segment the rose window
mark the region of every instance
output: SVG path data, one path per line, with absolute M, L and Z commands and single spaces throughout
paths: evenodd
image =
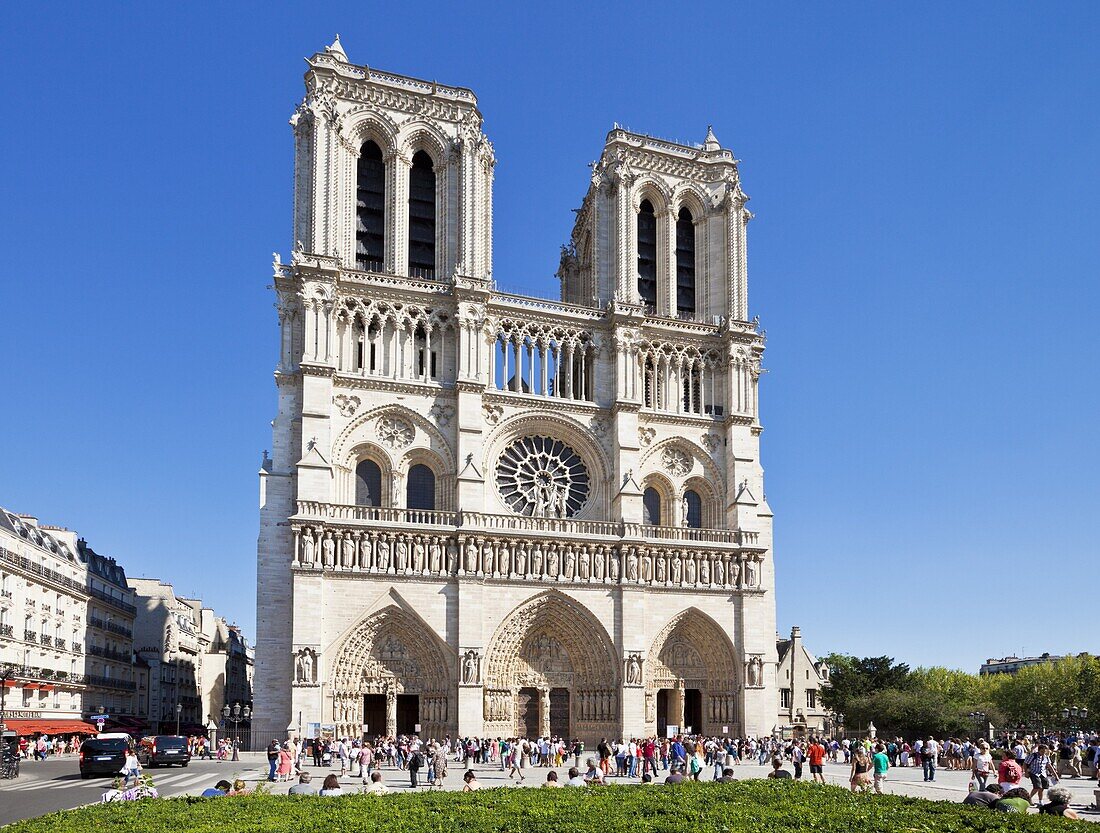
M 587 501 L 590 489 L 589 474 L 581 457 L 569 446 L 558 440 L 542 436 L 528 436 L 515 441 L 507 447 L 498 460 L 496 467 L 496 482 L 502 498 L 512 511 L 522 515 L 547 518 L 565 518 L 575 516 Z

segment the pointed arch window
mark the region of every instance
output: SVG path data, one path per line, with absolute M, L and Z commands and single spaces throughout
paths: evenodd
M 422 149 L 413 156 L 409 179 L 408 269 L 410 278 L 435 279 L 436 206 L 436 178 L 432 158 Z
M 433 511 L 435 507 L 435 474 L 428 466 L 421 464 L 416 464 L 409 469 L 406 486 L 406 505 L 408 509 Z
M 661 500 L 659 492 L 655 489 L 650 487 L 645 489 L 643 497 L 644 522 L 650 525 L 661 526 Z
M 357 165 L 356 214 L 356 267 L 365 271 L 381 272 L 384 266 L 385 208 L 385 165 L 381 150 L 374 141 L 368 141 L 362 146 Z
M 363 460 L 358 463 L 356 467 L 355 498 L 356 505 L 377 507 L 382 505 L 381 494 L 381 487 L 382 483 L 381 470 L 376 462 L 369 460 Z
M 655 311 L 657 298 L 657 226 L 655 210 L 651 202 L 646 199 L 641 202 L 637 219 L 637 266 L 638 274 L 637 283 L 640 302 Z
M 683 207 L 678 214 L 676 225 L 676 296 L 677 318 L 690 319 L 694 317 L 696 310 L 696 243 L 695 224 L 689 208 Z

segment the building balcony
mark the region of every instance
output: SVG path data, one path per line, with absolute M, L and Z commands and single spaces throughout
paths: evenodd
M 84 678 L 86 684 L 93 687 L 131 691 L 136 690 L 136 684 L 132 681 L 123 680 L 96 675 L 85 675 Z
M 30 630 L 24 630 L 24 641 L 29 642 L 37 642 L 37 632 Z
M 48 635 L 44 633 L 40 635 L 40 643 L 45 646 L 53 647 L 53 638 Z
M 736 529 L 671 527 L 609 521 L 596 521 L 468 512 L 443 512 L 355 506 L 299 501 L 297 514 L 290 520 L 295 534 L 295 568 L 301 569 L 394 576 L 478 577 L 524 581 L 583 584 L 628 584 L 719 592 L 760 592 L 765 549 L 760 546 L 759 533 Z
M 18 681 L 55 683 L 63 685 L 84 685 L 84 675 L 70 673 L 65 671 L 26 665 L 0 664 L 0 668 L 7 671 L 12 679 Z
M 89 617 L 88 622 L 89 625 L 104 631 L 132 639 L 132 629 L 113 622 L 103 620 L 96 617 Z
M 46 583 L 84 596 L 88 595 L 88 589 L 83 585 L 64 575 L 16 554 L 0 546 L 0 562 L 7 564 L 22 571 L 24 574 L 32 576 Z
M 13 633 L 13 626 L 9 624 L 0 624 L 0 636 L 10 638 L 14 638 Z
M 88 587 L 81 590 L 100 601 L 111 605 L 118 609 L 127 613 L 132 616 L 136 614 L 136 607 L 99 589 Z

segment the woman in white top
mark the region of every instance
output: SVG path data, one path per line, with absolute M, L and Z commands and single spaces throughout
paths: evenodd
M 121 773 L 123 776 L 123 788 L 129 786 L 131 777 L 137 785 L 139 777 L 141 769 L 140 764 L 136 756 L 134 749 L 132 747 L 127 750 L 125 761 Z
M 336 796 L 343 795 L 343 791 L 340 785 L 338 776 L 334 773 L 330 773 L 325 779 L 323 783 L 322 788 L 319 793 L 320 796 Z
M 985 790 L 987 780 L 994 772 L 993 760 L 989 750 L 988 744 L 983 741 L 979 745 L 977 753 L 973 757 L 973 775 L 977 782 L 979 790 Z

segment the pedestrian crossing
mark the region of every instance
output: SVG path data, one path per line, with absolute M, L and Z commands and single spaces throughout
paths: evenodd
M 256 773 L 230 771 L 206 768 L 199 772 L 187 769 L 169 770 L 146 770 L 159 793 L 174 795 L 192 791 L 199 787 L 206 789 L 222 778 L 244 777 L 253 781 Z M 78 775 L 70 774 L 55 778 L 34 779 L 33 773 L 21 774 L 19 778 L 8 781 L 0 781 L 0 793 L 7 791 L 17 791 L 21 793 L 79 789 L 83 791 L 100 794 L 112 788 L 112 779 L 105 777 L 96 777 L 86 780 L 80 779 Z

